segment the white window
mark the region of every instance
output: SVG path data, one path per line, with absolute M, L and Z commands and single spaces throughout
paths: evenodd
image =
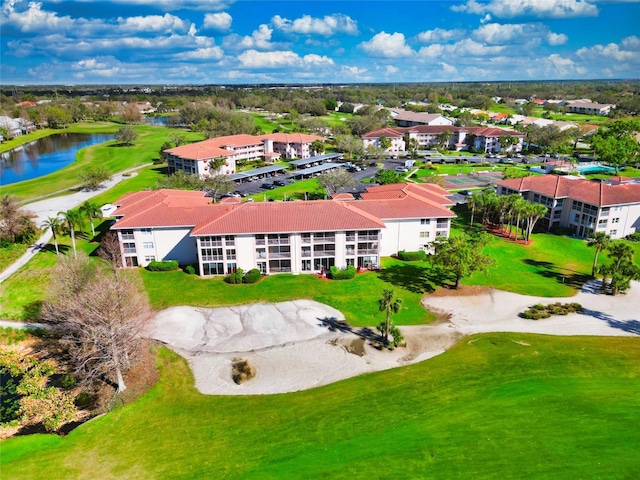
M 614 236 L 617 235 L 617 230 L 613 229 L 615 230 L 610 230 L 609 234 L 610 236 Z
M 421 225 L 429 225 L 430 223 L 430 219 L 426 218 L 428 219 L 421 219 Z
M 142 235 L 143 235 L 147 236 L 152 234 L 152 232 L 150 228 L 140 229 Z
M 154 243 L 152 242 L 143 242 L 142 247 L 143 245 L 143 249 L 153 249 L 154 247 Z
M 612 224 L 619 223 L 619 218 L 617 217 L 615 218 L 613 218 L 611 222 Z
M 155 261 L 155 256 L 145 256 L 144 259 L 145 257 L 145 262 L 149 263 L 150 262 Z
M 420 238 L 429 238 L 430 236 L 430 232 L 426 231 L 422 231 L 424 232 L 420 232 Z

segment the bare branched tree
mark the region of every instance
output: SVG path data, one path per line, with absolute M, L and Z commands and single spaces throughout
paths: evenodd
M 126 273 L 102 268 L 81 255 L 78 259 L 65 257 L 56 269 L 50 293 L 50 301 L 46 302 L 42 310 L 43 319 L 53 324 L 60 333 L 61 341 L 67 348 L 75 364 L 76 373 L 83 383 L 87 384 L 106 378 L 117 381 L 118 393 L 126 389 L 123 375 L 132 365 L 144 345 L 143 335 L 150 319 L 150 311 L 146 297 L 139 286 Z
M 110 230 L 105 234 L 97 251 L 98 255 L 103 259 L 107 261 L 111 269 L 115 272 L 118 268 L 122 266 L 122 261 L 120 245 L 117 233 Z

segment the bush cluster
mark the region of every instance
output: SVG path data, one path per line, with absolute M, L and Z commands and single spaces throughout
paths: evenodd
M 398 252 L 397 255 L 398 259 L 405 261 L 425 261 L 427 257 L 426 256 L 426 252 L 421 250 L 417 251 L 412 251 L 408 252 L 403 250 Z
M 245 274 L 244 278 L 244 282 L 248 284 L 252 284 L 257 282 L 260 278 L 261 274 L 259 269 L 255 268 L 250 270 Z
M 187 265 L 184 269 L 184 272 L 187 274 L 191 275 L 195 274 L 195 267 L 191 265 Z
M 626 239 L 633 242 L 640 242 L 640 232 L 634 232 L 634 233 L 627 235 Z
M 581 312 L 583 309 L 581 305 L 577 303 L 571 303 L 563 304 L 557 301 L 556 303 L 547 305 L 538 304 L 534 305 L 520 315 L 524 318 L 536 320 L 550 317 L 552 315 L 567 315 L 574 312 Z
M 154 261 L 150 262 L 147 266 L 147 270 L 156 272 L 165 271 L 170 271 L 178 269 L 179 264 L 177 260 L 164 260 L 162 261 Z
M 227 275 L 224 279 L 225 282 L 231 284 L 241 284 L 243 281 L 243 271 L 241 268 L 237 268 L 236 271 L 231 273 Z
M 356 274 L 356 269 L 353 265 L 349 265 L 345 268 L 339 268 L 335 266 L 330 266 L 330 278 L 336 280 L 346 280 L 354 278 Z

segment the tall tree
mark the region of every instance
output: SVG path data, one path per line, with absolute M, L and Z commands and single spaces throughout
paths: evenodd
M 21 209 L 19 200 L 16 196 L 5 194 L 0 197 L 0 240 L 8 241 L 12 243 L 23 243 L 30 242 L 35 236 L 38 230 L 33 220 L 35 216 L 32 212 Z
M 640 121 L 636 120 L 619 120 L 598 131 L 592 138 L 591 145 L 603 161 L 615 167 L 617 176 L 620 168 L 637 161 L 640 154 L 640 145 L 635 137 L 640 130 Z
M 203 188 L 212 198 L 214 202 L 218 194 L 223 194 L 232 191 L 235 185 L 234 181 L 226 175 L 214 175 L 204 179 L 203 184 Z
M 597 268 L 597 264 L 599 253 L 603 250 L 608 246 L 610 241 L 610 237 L 604 232 L 597 232 L 588 239 L 588 247 L 595 247 L 595 253 L 592 267 L 591 276 L 595 278 Z
M 150 310 L 141 286 L 131 280 L 130 276 L 120 271 L 110 271 L 89 260 L 83 255 L 78 258 L 63 258 L 55 270 L 48 300 L 43 306 L 42 313 L 44 320 L 53 324 L 60 335 L 62 344 L 67 347 L 77 375 L 85 383 L 91 383 L 104 378 L 117 382 L 119 393 L 126 389 L 123 374 L 129 369 L 144 345 L 144 335 L 150 316 Z
M 77 252 L 75 238 L 75 230 L 82 227 L 84 223 L 82 215 L 76 210 L 59 211 L 57 216 L 62 216 L 65 224 L 70 235 L 72 241 L 72 245 L 74 253 L 74 257 L 77 257 Z
M 213 158 L 209 162 L 210 173 L 212 176 L 216 175 L 220 175 L 222 174 L 221 170 L 224 165 L 225 167 L 226 161 L 226 157 L 222 156 L 221 156 Z
M 316 155 L 324 153 L 325 149 L 325 143 L 321 140 L 314 140 L 311 145 L 311 149 Z
M 392 146 L 392 141 L 388 138 L 385 136 L 380 136 L 379 138 L 379 142 L 380 148 L 381 148 L 386 151 Z
M 94 220 L 102 217 L 102 212 L 99 206 L 94 202 L 87 200 L 78 209 L 80 214 L 82 215 L 90 222 L 92 234 L 92 237 L 95 237 L 95 231 Z
M 349 189 L 354 188 L 358 183 L 350 173 L 343 169 L 335 169 L 337 170 L 328 171 L 321 174 L 316 178 L 321 187 L 325 189 L 330 194 L 336 193 L 341 189 Z
M 130 125 L 124 125 L 114 134 L 114 138 L 123 144 L 129 146 L 134 144 L 138 137 L 138 134 L 134 127 Z
M 533 231 L 538 220 L 546 214 L 549 208 L 541 204 L 533 203 L 529 203 L 524 206 L 524 215 L 526 223 L 525 232 L 525 242 L 529 242 L 530 236 Z
M 455 276 L 455 281 L 454 288 L 459 289 L 461 279 L 468 276 L 477 271 L 487 272 L 490 267 L 494 266 L 495 262 L 487 255 L 483 253 L 484 248 L 492 238 L 489 234 L 483 232 L 476 235 L 468 235 L 464 233 L 439 242 L 435 242 L 435 254 L 432 258 L 433 265 L 440 266 L 449 271 Z
M 50 229 L 52 233 L 54 241 L 55 251 L 56 249 L 56 255 L 60 254 L 59 253 L 59 247 L 57 239 L 57 236 L 61 229 L 63 224 L 61 218 L 57 217 L 48 217 L 42 224 L 42 228 L 46 230 L 46 229 Z
M 402 299 L 396 298 L 393 290 L 385 289 L 383 292 L 382 297 L 378 299 L 379 311 L 386 313 L 385 322 L 380 325 L 382 334 L 385 344 L 387 344 L 389 339 L 388 338 L 390 332 L 391 322 L 391 315 L 399 312 L 402 306 Z
M 598 270 L 603 278 L 602 288 L 604 292 L 609 291 L 614 295 L 626 291 L 630 286 L 630 280 L 640 280 L 640 268 L 634 264 L 633 258 L 634 250 L 629 241 L 621 240 L 617 240 L 609 243 L 606 250 L 613 262 L 609 264 L 602 265 Z

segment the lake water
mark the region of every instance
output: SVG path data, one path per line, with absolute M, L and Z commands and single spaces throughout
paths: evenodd
M 61 133 L 42 138 L 4 153 L 0 154 L 0 185 L 6 185 L 43 176 L 56 171 L 74 162 L 78 151 L 82 148 L 112 140 L 115 136 L 108 134 Z

